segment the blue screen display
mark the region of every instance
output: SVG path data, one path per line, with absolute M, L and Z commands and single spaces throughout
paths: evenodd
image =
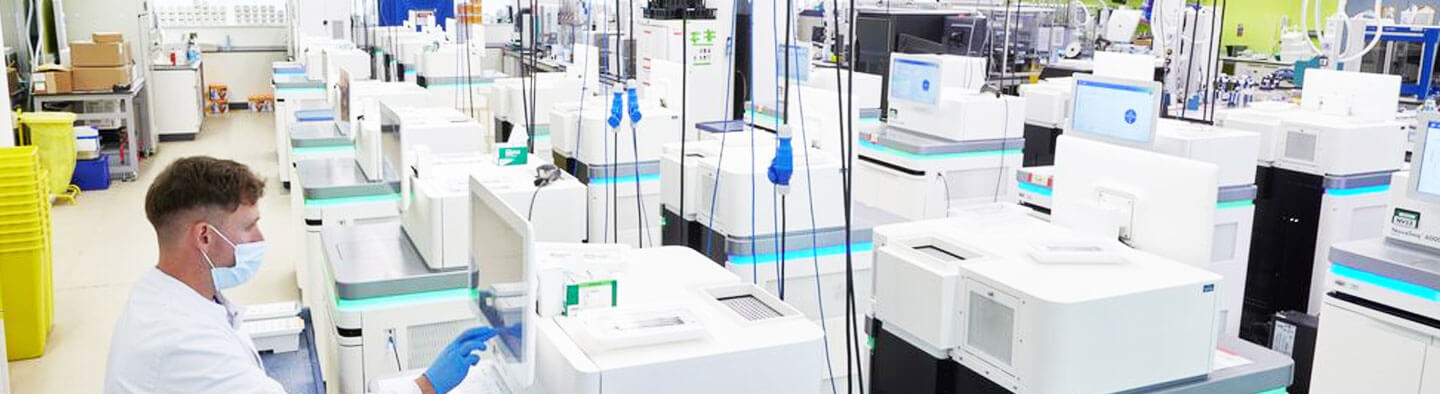
M 1150 143 L 1153 139 L 1156 117 L 1154 113 L 1156 96 L 1160 93 L 1152 87 L 1093 81 L 1079 80 L 1076 82 L 1071 129 L 1078 133 L 1116 139 L 1138 143 Z
M 890 98 L 932 105 L 938 104 L 940 87 L 940 68 L 938 64 L 907 59 L 897 59 L 890 71 Z

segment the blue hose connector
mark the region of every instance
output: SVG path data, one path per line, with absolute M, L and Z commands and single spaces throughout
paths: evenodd
M 642 116 L 640 109 L 638 97 L 636 88 L 632 86 L 627 88 L 628 107 L 630 119 L 632 123 L 640 123 Z
M 781 194 L 788 194 L 788 189 L 793 173 L 793 150 L 791 142 L 792 139 L 788 131 L 788 125 L 781 125 L 782 132 L 777 133 L 777 145 L 775 155 L 770 164 L 767 170 L 768 179 L 779 188 Z
M 623 115 L 622 111 L 623 101 L 623 97 L 621 92 L 618 91 L 613 93 L 612 105 L 609 118 L 607 120 L 608 125 L 612 128 L 619 128 Z

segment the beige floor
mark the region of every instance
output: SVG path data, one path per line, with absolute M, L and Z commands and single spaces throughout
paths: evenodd
M 114 182 L 109 190 L 84 193 L 77 205 L 55 206 L 53 213 L 56 319 L 44 357 L 9 363 L 12 393 L 58 393 L 99 392 L 102 388 L 111 334 L 115 322 L 133 284 L 143 272 L 156 264 L 155 236 L 143 213 L 143 199 L 149 183 L 167 165 L 180 157 L 207 155 L 240 161 L 267 179 L 267 191 L 261 202 L 261 225 L 269 244 L 266 261 L 258 276 L 242 286 L 226 293 L 239 303 L 258 303 L 299 299 L 294 275 L 297 241 L 286 235 L 295 234 L 288 196 L 276 178 L 273 122 L 270 113 L 235 112 L 224 116 L 207 118 L 196 141 L 161 143 L 157 154 L 142 163 L 138 182 Z

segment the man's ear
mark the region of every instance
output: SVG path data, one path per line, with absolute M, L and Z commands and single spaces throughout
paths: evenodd
M 194 242 L 197 246 L 207 244 L 213 240 L 210 239 L 213 235 L 204 221 L 199 220 L 195 220 L 185 227 L 183 235 L 184 238 L 187 243 Z

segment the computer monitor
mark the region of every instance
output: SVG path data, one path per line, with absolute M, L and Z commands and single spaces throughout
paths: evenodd
M 503 201 L 499 196 L 472 177 L 469 181 L 470 197 L 471 254 L 470 259 L 471 286 L 479 316 L 497 331 L 499 359 L 494 360 L 501 371 L 506 384 L 512 391 L 531 386 L 535 381 L 536 333 L 536 304 L 537 274 L 534 262 L 535 234 L 532 226 L 522 213 Z
M 942 85 L 941 74 L 941 65 L 938 60 L 920 59 L 912 57 L 892 56 L 892 61 L 890 73 L 889 94 L 890 99 L 930 105 L 938 105 Z
M 1440 119 L 1425 121 L 1422 127 L 1417 127 L 1414 151 L 1412 158 L 1412 174 L 1407 191 L 1410 197 L 1420 200 L 1432 202 L 1440 202 Z
M 1070 124 L 1065 133 L 1116 144 L 1147 148 L 1153 145 L 1159 117 L 1163 87 L 1159 82 L 1102 77 L 1086 74 L 1075 74 Z

